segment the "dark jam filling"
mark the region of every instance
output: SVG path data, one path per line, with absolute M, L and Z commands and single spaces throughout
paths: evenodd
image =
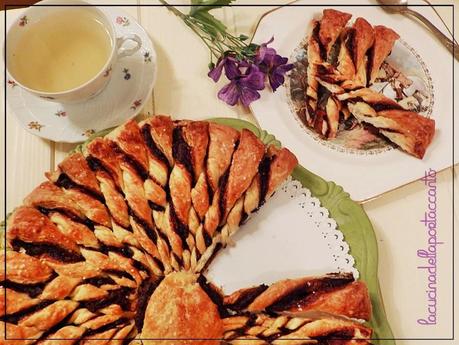
M 157 234 L 154 229 L 151 228 L 147 222 L 140 217 L 129 207 L 128 212 L 133 218 L 135 221 L 137 223 L 142 227 L 147 235 L 153 242 L 155 245 L 157 242 Z
M 187 238 L 189 234 L 189 229 L 187 225 L 181 222 L 176 213 L 175 210 L 173 203 L 171 203 L 170 206 L 170 218 L 172 223 L 172 227 L 175 233 L 180 237 L 181 241 L 182 249 L 188 249 Z
M 28 243 L 23 241 L 19 239 L 13 239 L 12 242 L 12 246 L 15 251 L 20 251 L 20 247 L 24 249 L 28 255 L 33 256 L 37 256 L 46 255 L 61 262 L 70 263 L 80 262 L 85 260 L 84 257 L 79 254 L 62 248 L 54 244 L 42 242 Z
M 149 174 L 141 164 L 135 157 L 128 154 L 123 151 L 115 142 L 111 142 L 110 145 L 114 152 L 118 153 L 126 163 L 128 163 L 138 174 L 143 180 L 146 180 L 149 176 Z
M 7 279 L 1 282 L 0 281 L 0 286 L 3 286 L 5 288 L 13 290 L 17 292 L 25 293 L 31 297 L 34 298 L 41 294 L 47 284 L 57 277 L 57 274 L 53 272 L 51 276 L 45 281 L 39 283 L 29 284 L 25 284 L 21 283 L 13 282 Z M 6 272 L 6 276 L 8 276 L 8 272 Z
M 129 321 L 127 318 L 121 318 L 117 320 L 107 324 L 95 329 L 88 329 L 83 335 L 83 337 L 88 337 L 92 336 L 96 334 L 102 333 L 109 330 L 125 324 Z
M 356 32 L 354 28 L 350 28 L 347 35 L 345 39 L 345 45 L 349 52 L 353 61 L 354 65 L 356 64 L 356 59 L 355 42 L 355 38 Z
M 149 124 L 145 124 L 141 129 L 141 132 L 144 140 L 151 154 L 159 160 L 167 167 L 168 171 L 170 170 L 169 162 L 167 158 L 164 153 L 160 150 L 154 141 L 151 135 L 151 127 Z
M 0 321 L 6 322 L 9 323 L 16 324 L 23 318 L 50 305 L 55 302 L 52 300 L 44 300 L 39 303 L 35 305 L 30 307 L 8 315 L 4 315 L 0 317 Z
M 40 206 L 37 206 L 37 209 L 43 214 L 47 216 L 52 212 L 58 212 L 74 221 L 74 222 L 82 224 L 89 228 L 90 230 L 94 230 L 95 223 L 89 219 L 87 218 L 81 218 L 70 211 L 66 209 L 60 208 L 54 208 L 52 209 Z
M 262 206 L 265 203 L 268 190 L 270 173 L 270 168 L 274 157 L 270 157 L 266 155 L 265 155 L 259 164 L 258 171 L 260 178 L 260 184 L 259 201 L 258 208 Z M 246 216 L 241 218 L 241 222 L 245 221 L 247 217 L 247 216 L 248 215 L 244 213 Z
M 203 237 L 204 241 L 206 247 L 209 247 L 212 243 L 212 239 L 210 235 L 209 235 L 205 229 L 204 229 L 203 233 Z
M 240 311 L 247 308 L 255 299 L 256 298 L 268 288 L 268 286 L 264 284 L 261 285 L 253 288 L 252 288 L 245 290 L 234 303 L 225 305 L 230 309 L 236 311 Z
M 367 86 L 369 86 L 370 82 L 372 68 L 373 68 L 374 50 L 374 44 L 368 51 L 368 59 L 366 67 L 367 82 Z
M 125 271 L 123 271 L 115 269 L 105 269 L 102 271 L 108 274 L 114 275 L 121 278 L 126 278 L 131 280 L 135 280 L 132 275 Z
M 317 107 L 323 109 L 325 109 L 326 106 L 329 98 L 331 96 L 331 92 L 325 87 L 323 85 L 319 84 L 318 89 L 318 91 L 317 91 L 320 96 L 318 100 Z
M 314 28 L 312 32 L 312 36 L 317 43 L 319 47 L 320 55 L 322 61 L 326 61 L 327 60 L 326 51 L 325 47 L 322 44 L 319 37 L 320 25 L 320 23 L 317 23 Z
M 162 279 L 162 278 L 156 281 L 148 280 L 143 281 L 138 289 L 137 294 L 138 298 L 137 302 L 135 320 L 135 324 L 138 332 L 141 333 L 143 326 L 146 308 L 151 296 L 158 286 Z
M 124 246 L 120 247 L 112 246 L 101 243 L 99 245 L 98 251 L 103 253 L 106 254 L 111 251 L 111 252 L 115 252 L 123 256 L 123 257 L 130 258 L 134 255 L 134 253 L 130 247 L 129 249 L 129 246 L 125 244 Z M 86 248 L 89 250 L 95 250 L 92 248 Z
M 193 161 L 191 153 L 191 149 L 183 137 L 182 131 L 182 127 L 175 127 L 173 131 L 173 140 L 172 151 L 173 157 L 176 161 L 176 163 L 183 165 L 191 177 L 192 185 L 196 184 L 195 183 L 195 179 L 193 165 Z
M 398 104 L 388 103 L 373 103 L 375 104 L 370 104 L 373 109 L 377 112 L 388 110 L 403 110 L 403 107 L 399 106 Z
M 103 162 L 97 158 L 93 156 L 88 156 L 86 159 L 91 170 L 96 171 L 103 171 L 109 175 L 113 180 L 114 181 L 116 181 L 115 175 L 109 168 L 105 166 Z M 115 188 L 119 194 L 120 193 L 124 198 L 124 193 L 119 186 L 115 183 Z
M 312 337 L 314 339 L 318 340 L 320 345 L 339 345 L 343 343 L 343 341 L 348 340 L 354 339 L 354 335 L 355 333 L 353 329 L 342 329 L 340 330 L 336 330 L 326 334 L 324 334 L 320 336 Z
M 242 212 L 241 219 L 239 225 L 239 226 L 245 224 L 248 219 L 249 215 L 243 210 Z
M 223 300 L 223 296 L 220 293 L 216 288 L 216 287 L 209 283 L 206 278 L 202 275 L 200 275 L 197 281 L 200 286 L 206 293 L 213 303 L 217 306 L 219 313 L 220 317 L 225 317 L 229 315 L 228 312 L 224 306 Z
M 150 272 L 150 269 L 143 263 L 134 259 L 133 260 L 133 266 L 138 270 L 146 272 Z M 163 270 L 163 268 L 161 265 L 160 268 L 162 267 Z
M 221 193 L 220 193 L 218 201 L 218 211 L 220 216 L 220 220 L 222 220 L 225 215 L 226 194 L 226 187 L 228 183 L 228 179 L 230 170 L 229 166 L 228 168 L 225 172 L 220 178 L 218 181 L 218 187 Z
M 153 260 L 161 271 L 164 271 L 164 266 L 161 260 L 156 257 L 151 258 L 153 259 Z M 141 269 L 137 267 L 136 264 L 137 260 L 135 263 L 134 261 L 134 267 L 136 267 L 137 269 Z
M 332 66 L 336 67 L 338 63 L 338 59 L 341 45 L 342 40 L 340 35 L 333 45 L 330 50 L 330 55 L 329 53 L 328 61 Z
M 281 298 L 266 309 L 270 312 L 274 312 L 286 310 L 296 305 L 300 301 L 305 302 L 305 299 L 316 299 L 320 294 L 333 291 L 354 281 L 353 277 L 349 273 L 349 275 L 332 276 L 311 280 L 300 286 Z
M 45 331 L 44 332 L 37 340 L 37 344 L 38 344 L 42 343 L 40 341 L 45 339 L 49 337 L 52 333 L 53 334 L 63 327 L 64 327 L 69 324 L 69 322 L 73 315 L 73 313 L 71 313 L 68 315 L 62 320 L 56 324 Z
M 116 285 L 116 283 L 111 277 L 105 276 L 107 277 L 97 277 L 87 278 L 82 281 L 82 284 L 89 284 L 99 287 L 103 285 Z
M 104 308 L 113 304 L 118 304 L 124 311 L 129 311 L 130 309 L 131 302 L 128 295 L 132 292 L 132 288 L 122 287 L 115 290 L 108 291 L 108 295 L 101 299 L 93 300 L 81 301 L 79 305 L 83 308 L 87 308 L 89 311 L 94 312 L 98 311 L 100 309 Z
M 165 211 L 165 207 L 159 205 L 149 200 L 148 199 L 148 203 L 150 207 L 150 208 L 156 211 L 164 212 Z
M 218 184 L 218 188 L 220 192 L 219 197 L 218 204 L 220 224 L 222 223 L 226 214 L 226 192 L 229 175 L 234 155 L 238 148 L 240 143 L 239 139 L 235 142 L 233 152 L 230 161 L 231 162 L 228 167 L 224 173 L 219 179 Z
M 67 189 L 76 189 L 85 194 L 101 202 L 101 203 L 105 203 L 105 200 L 103 196 L 90 189 L 87 188 L 72 181 L 68 175 L 64 173 L 61 173 L 58 179 L 55 184 L 60 187 Z

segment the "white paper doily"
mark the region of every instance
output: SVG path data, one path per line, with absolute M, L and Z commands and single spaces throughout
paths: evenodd
M 311 196 L 311 192 L 302 186 L 300 182 L 289 178 L 266 204 L 248 220 L 232 238 L 235 244 L 222 250 L 211 264 L 207 276 L 227 293 L 242 288 L 264 283 L 268 284 L 284 279 L 338 272 L 351 272 L 357 280 L 359 273 L 354 266 L 355 260 L 349 253 L 349 246 L 345 241 L 343 234 L 337 228 L 336 222 L 330 218 L 328 210 L 320 206 L 320 201 L 316 198 Z

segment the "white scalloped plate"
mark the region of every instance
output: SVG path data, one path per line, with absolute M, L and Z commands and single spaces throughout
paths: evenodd
M 238 289 L 264 283 L 269 284 L 280 280 L 296 278 L 312 275 L 318 275 L 334 272 L 352 272 L 357 280 L 358 272 L 354 265 L 354 258 L 348 253 L 349 245 L 344 241 L 344 237 L 341 231 L 337 230 L 337 224 L 329 215 L 328 210 L 322 207 L 319 200 L 311 195 L 309 189 L 303 187 L 299 181 L 289 178 L 270 200 L 255 214 L 248 221 L 232 239 L 238 245 L 226 247 L 214 260 L 207 275 L 216 284 L 223 287 L 225 293 L 231 293 Z M 253 243 L 257 243 L 257 249 L 255 253 Z
M 311 5 L 307 0 L 301 0 L 294 3 L 307 6 L 283 7 L 272 12 L 261 19 L 253 40 L 258 43 L 267 41 L 274 36 L 273 46 L 281 55 L 290 57 L 307 34 L 308 25 L 313 17 L 319 16 L 324 8 L 333 8 L 353 14 L 352 21 L 360 15 L 374 25 L 385 25 L 397 31 L 409 48 L 399 52 L 405 54 L 407 61 L 421 60 L 427 74 L 427 82 L 431 84 L 433 96 L 432 118 L 436 121 L 436 131 L 435 136 L 423 160 L 412 157 L 398 149 L 384 150 L 367 154 L 356 153 L 349 150 L 338 150 L 315 139 L 304 130 L 289 105 L 289 99 L 285 87 L 278 89 L 275 93 L 265 90 L 259 101 L 252 103 L 251 108 L 261 127 L 273 134 L 287 147 L 293 150 L 297 155 L 301 164 L 324 179 L 334 181 L 350 193 L 352 199 L 362 202 L 421 178 L 429 167 L 438 171 L 453 165 L 452 109 L 453 57 L 421 24 L 406 16 L 389 14 L 377 5 L 376 0 L 348 0 L 343 6 Z M 420 12 L 440 28 L 445 27 L 431 7 L 415 7 Z M 455 130 L 459 130 L 459 121 L 455 122 Z M 409 73 L 404 65 L 401 72 Z M 454 162 L 458 161 L 459 154 L 454 158 Z M 399 56 L 400 62 L 405 60 Z M 455 61 L 456 69 L 459 64 Z

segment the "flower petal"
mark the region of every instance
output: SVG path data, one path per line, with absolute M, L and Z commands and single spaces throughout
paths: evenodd
M 248 106 L 254 101 L 260 98 L 260 95 L 258 91 L 246 87 L 241 89 L 240 99 L 242 104 L 247 107 Z
M 218 98 L 223 101 L 232 106 L 233 106 L 238 102 L 241 92 L 238 86 L 235 81 L 231 81 L 231 82 L 223 87 L 218 93 Z
M 221 59 L 214 68 L 209 71 L 208 76 L 209 77 L 215 82 L 216 82 L 219 80 L 222 73 L 222 70 L 225 63 L 226 58 L 222 59 Z
M 277 88 L 283 84 L 285 80 L 283 74 L 279 73 L 272 73 L 274 74 L 270 74 L 268 78 L 269 79 L 269 83 L 274 93 L 277 89 Z
M 227 57 L 225 63 L 224 62 L 225 73 L 226 77 L 230 80 L 232 80 L 242 75 L 240 70 L 236 59 L 231 57 Z
M 275 67 L 286 64 L 288 62 L 288 58 L 287 57 L 283 57 L 279 55 L 275 54 L 277 55 L 273 56 L 272 62 L 272 66 Z
M 242 87 L 246 87 L 255 90 L 260 90 L 264 89 L 265 85 L 265 79 L 266 75 L 262 72 L 259 69 L 256 65 L 253 65 L 249 68 L 248 73 L 245 77 L 241 78 L 239 82 Z

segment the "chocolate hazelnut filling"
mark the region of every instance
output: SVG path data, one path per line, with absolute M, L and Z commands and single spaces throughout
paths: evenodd
M 193 166 L 193 162 L 191 154 L 191 149 L 183 137 L 182 131 L 182 127 L 175 127 L 173 131 L 173 138 L 172 153 L 174 158 L 176 162 L 184 166 L 187 171 L 190 175 L 193 186 L 195 183 L 195 176 Z
M 140 177 L 144 180 L 148 179 L 149 175 L 149 174 L 139 161 L 133 156 L 130 155 L 126 153 L 120 148 L 118 144 L 114 142 L 110 142 L 110 145 L 114 152 L 115 152 L 121 156 L 123 161 L 124 161 L 130 165 L 137 173 Z
M 141 131 L 144 141 L 150 152 L 153 156 L 159 160 L 164 164 L 168 171 L 170 171 L 169 161 L 165 155 L 159 148 L 156 144 L 151 135 L 151 127 L 149 124 L 145 124 L 141 129 Z
M 260 178 L 260 184 L 259 201 L 258 208 L 260 208 L 265 202 L 268 189 L 270 170 L 271 164 L 273 160 L 273 157 L 268 157 L 270 156 L 265 155 L 259 164 L 258 171 Z M 242 220 L 244 218 L 241 218 L 241 222 Z
M 119 305 L 124 311 L 129 311 L 131 306 L 131 302 L 129 298 L 130 293 L 132 292 L 132 288 L 122 287 L 118 288 L 120 289 L 113 290 L 109 290 L 107 296 L 101 299 L 91 300 L 84 301 L 80 302 L 82 308 L 86 308 L 92 312 L 96 312 L 100 309 L 107 307 L 113 304 Z
M 65 189 L 76 189 L 101 202 L 101 203 L 105 203 L 105 200 L 103 196 L 90 189 L 87 188 L 76 183 L 72 180 L 70 178 L 66 173 L 61 173 L 58 178 L 58 179 L 55 183 L 56 185 Z
M 257 297 L 267 289 L 268 289 L 268 285 L 263 284 L 249 289 L 244 290 L 241 294 L 237 300 L 230 304 L 226 304 L 226 307 L 232 310 L 236 311 L 240 311 L 246 309 L 255 299 Z
M 82 284 L 89 284 L 99 287 L 103 285 L 116 285 L 116 283 L 111 277 L 107 276 L 101 276 L 97 277 L 87 278 L 82 281 Z
M 47 284 L 57 277 L 57 275 L 54 271 L 51 276 L 45 281 L 39 283 L 29 284 L 19 283 L 11 281 L 7 279 L 1 282 L 0 281 L 0 286 L 13 290 L 17 292 L 25 293 L 32 298 L 36 297 L 42 293 Z M 6 277 L 8 276 L 8 272 L 6 269 Z
M 181 244 L 183 249 L 189 249 L 187 242 L 187 238 L 189 234 L 189 229 L 187 225 L 182 223 L 178 217 L 175 211 L 175 208 L 172 202 L 170 204 L 170 218 L 172 223 L 172 227 L 175 233 L 179 236 L 181 240 Z
M 228 315 L 228 312 L 224 306 L 223 299 L 223 297 L 216 287 L 212 284 L 208 282 L 204 275 L 200 275 L 197 280 L 197 281 L 200 286 L 206 293 L 214 304 L 217 306 L 219 313 L 221 317 L 224 317 Z
M 335 290 L 348 284 L 354 281 L 352 274 L 345 274 L 341 275 L 335 275 L 311 280 L 293 290 L 288 294 L 283 296 L 278 300 L 265 309 L 270 312 L 277 312 L 287 310 L 301 302 L 304 303 L 306 299 L 316 299 L 320 293 L 321 294 Z
M 0 317 L 0 321 L 16 324 L 23 318 L 50 305 L 56 301 L 50 300 L 44 300 L 39 303 L 35 305 L 30 307 L 8 315 L 4 315 Z
M 79 254 L 62 248 L 52 243 L 39 242 L 29 243 L 16 238 L 11 241 L 12 246 L 15 251 L 19 251 L 21 248 L 24 249 L 27 254 L 31 256 L 38 256 L 45 255 L 50 257 L 58 261 L 69 263 L 73 263 L 83 261 L 85 260 L 84 257 Z
M 121 318 L 96 329 L 89 329 L 83 334 L 83 338 L 91 336 L 97 334 L 102 333 L 109 330 L 125 324 L 129 322 L 129 320 L 125 318 Z
M 136 327 L 138 332 L 141 333 L 143 326 L 145 316 L 145 312 L 149 301 L 151 296 L 159 285 L 163 278 L 161 278 L 155 281 L 147 279 L 143 281 L 137 291 L 138 298 L 136 307 L 135 322 Z
M 61 208 L 52 208 L 52 209 L 40 206 L 35 207 L 43 214 L 47 216 L 52 212 L 58 212 L 69 218 L 73 221 L 84 225 L 89 228 L 89 229 L 94 231 L 94 229 L 95 223 L 89 219 L 87 218 L 81 218 L 73 213 L 69 210 Z

